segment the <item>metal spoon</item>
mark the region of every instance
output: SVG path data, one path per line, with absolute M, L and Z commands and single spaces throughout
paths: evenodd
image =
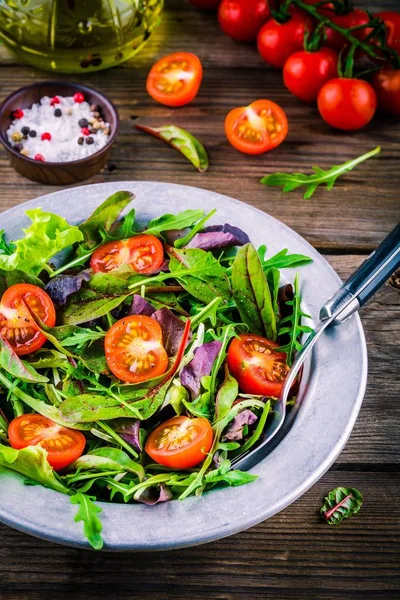
M 327 327 L 343 323 L 363 305 L 384 283 L 400 266 L 400 222 L 388 235 L 377 248 L 360 266 L 328 301 L 322 307 L 320 313 L 320 320 L 312 333 L 308 337 L 293 364 L 284 383 L 279 399 L 274 403 L 272 419 L 265 428 L 263 435 L 262 442 L 244 455 L 238 456 L 231 461 L 236 469 L 248 470 L 265 457 L 282 439 L 290 427 L 299 408 L 299 403 L 294 406 L 286 420 L 284 431 L 282 427 L 286 417 L 286 403 L 293 383 L 301 367 L 309 356 L 312 349 Z M 278 431 L 282 434 L 277 436 Z

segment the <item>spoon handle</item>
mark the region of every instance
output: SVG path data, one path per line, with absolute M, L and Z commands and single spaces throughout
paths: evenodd
M 339 289 L 326 303 L 322 308 L 320 314 L 320 319 L 323 320 L 334 317 L 334 323 L 341 323 L 360 308 L 384 283 L 400 266 L 400 222 L 386 237 L 376 249 L 360 266 Z

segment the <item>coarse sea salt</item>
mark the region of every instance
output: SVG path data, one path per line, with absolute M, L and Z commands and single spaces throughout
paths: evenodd
M 24 108 L 14 112 L 14 116 L 24 114 L 19 118 L 15 118 L 7 131 L 8 140 L 11 146 L 25 156 L 30 158 L 47 162 L 65 163 L 85 158 L 97 152 L 107 144 L 110 132 L 110 125 L 99 116 L 101 109 L 97 106 L 93 107 L 86 101 L 77 101 L 72 97 L 65 97 L 59 96 L 52 98 L 45 96 L 37 103 L 28 108 Z M 82 120 L 87 120 L 87 127 L 82 127 Z

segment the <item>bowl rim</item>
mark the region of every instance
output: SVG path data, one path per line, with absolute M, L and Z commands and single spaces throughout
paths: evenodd
M 3 114 L 6 104 L 15 97 L 26 90 L 37 88 L 47 85 L 61 85 L 75 87 L 78 91 L 95 92 L 105 99 L 109 105 L 115 119 L 115 128 L 111 132 L 108 140 L 105 146 L 94 153 L 84 158 L 72 161 L 62 162 L 57 162 L 49 161 L 41 162 L 25 156 L 14 150 L 0 128 L 0 141 L 7 150 L 16 157 L 29 163 L 33 164 L 40 168 L 52 167 L 53 168 L 78 165 L 83 165 L 93 158 L 102 154 L 107 150 L 109 150 L 114 143 L 117 137 L 119 128 L 120 120 L 118 111 L 113 101 L 105 94 L 96 88 L 91 87 L 84 84 L 60 80 L 45 80 L 27 86 L 23 86 L 8 95 L 0 105 L 0 116 Z

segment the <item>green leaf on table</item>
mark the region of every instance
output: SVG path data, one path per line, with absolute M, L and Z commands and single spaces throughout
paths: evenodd
M 320 510 L 321 517 L 330 525 L 337 525 L 344 519 L 349 518 L 358 512 L 362 506 L 363 500 L 362 494 L 357 490 L 353 488 L 337 487 L 330 492 L 325 498 L 324 503 Z
M 208 169 L 209 163 L 207 153 L 202 143 L 186 130 L 182 128 L 172 125 L 167 125 L 159 127 L 149 127 L 140 125 L 136 125 L 137 129 L 160 139 L 184 155 L 196 168 L 200 172 L 204 172 Z
M 21 379 L 23 381 L 34 383 L 45 383 L 49 381 L 47 377 L 39 374 L 32 365 L 20 359 L 6 339 L 0 336 L 0 366 L 8 373 L 17 379 Z
M 102 508 L 98 506 L 93 502 L 94 498 L 80 492 L 70 497 L 70 503 L 80 505 L 74 519 L 75 522 L 83 521 L 83 532 L 90 544 L 94 549 L 99 550 L 103 547 L 104 542 L 101 534 L 102 528 L 102 524 L 98 516 L 102 512 Z
M 83 235 L 77 226 L 72 226 L 63 218 L 55 214 L 49 212 L 45 212 L 40 208 L 26 210 L 26 214 L 32 221 L 31 225 L 24 230 L 25 236 L 14 243 L 15 248 L 12 254 L 0 254 L 0 269 L 6 271 L 11 271 L 18 270 L 33 276 L 37 276 L 45 268 L 47 261 L 60 251 L 65 249 L 77 242 L 83 241 Z
M 90 249 L 103 241 L 101 233 L 103 231 L 107 233 L 111 232 L 124 208 L 135 198 L 133 193 L 126 191 L 118 191 L 105 200 L 84 222 L 79 225 L 79 230 L 81 231 L 85 248 Z
M 44 486 L 68 495 L 71 491 L 62 483 L 53 469 L 49 464 L 47 460 L 47 452 L 40 446 L 29 446 L 19 450 L 0 444 L 0 466 L 13 470 Z
M 275 341 L 277 332 L 276 317 L 273 306 L 270 290 L 257 252 L 252 244 L 246 244 L 239 249 L 232 266 L 232 293 L 242 319 L 252 333 L 262 335 Z
M 165 214 L 155 218 L 150 221 L 143 233 L 157 236 L 166 231 L 184 229 L 193 225 L 204 216 L 204 211 L 199 209 L 189 209 L 176 214 Z
M 313 194 L 319 185 L 325 184 L 328 190 L 331 190 L 340 176 L 352 170 L 359 164 L 378 154 L 382 148 L 378 147 L 373 150 L 340 165 L 335 165 L 326 171 L 316 166 L 312 167 L 314 173 L 310 175 L 299 173 L 276 173 L 265 177 L 261 179 L 261 183 L 267 186 L 274 187 L 281 187 L 283 192 L 290 192 L 302 186 L 306 186 L 306 191 L 304 194 L 304 199 L 309 199 Z

